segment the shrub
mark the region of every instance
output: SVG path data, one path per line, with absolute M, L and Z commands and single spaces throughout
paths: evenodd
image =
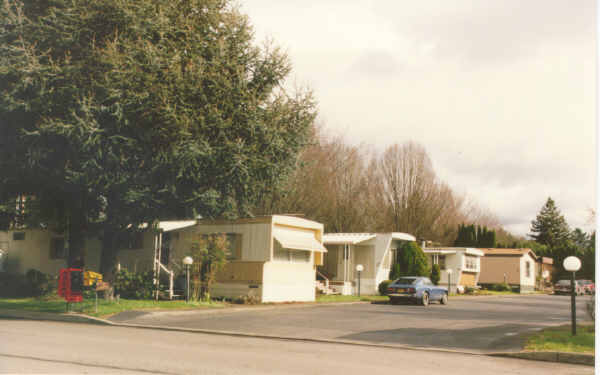
M 440 268 L 439 264 L 433 264 L 432 267 L 431 271 L 430 280 L 436 285 L 438 285 L 441 277 L 440 272 Z
M 378 286 L 378 290 L 380 295 L 385 296 L 383 295 L 387 295 L 387 289 L 389 285 L 390 284 L 394 281 L 392 280 L 383 280 Z
M 56 279 L 51 276 L 34 269 L 29 269 L 25 275 L 29 287 L 30 295 L 34 297 L 39 297 L 47 295 L 53 292 L 56 288 Z
M 244 295 L 240 296 L 236 297 L 238 298 L 234 298 L 232 302 L 236 304 L 240 304 L 253 305 L 258 304 L 260 303 L 260 299 L 254 295 Z
M 153 273 L 149 271 L 145 272 L 135 273 L 129 272 L 125 269 L 121 269 L 115 276 L 114 284 L 115 294 L 119 294 L 122 298 L 139 299 L 149 299 L 152 297 L 153 287 Z
M 0 273 L 0 297 L 9 298 L 36 297 L 40 297 L 48 295 L 55 291 L 57 286 L 57 282 L 56 278 L 50 275 L 46 274 L 34 269 L 29 269 L 25 275 L 14 273 Z
M 31 295 L 29 286 L 25 275 L 20 274 L 6 273 L 0 273 L 0 297 L 5 298 L 9 298 L 30 297 Z
M 494 284 L 492 288 L 493 290 L 500 291 L 510 291 L 513 289 L 506 283 L 502 283 L 498 284 Z

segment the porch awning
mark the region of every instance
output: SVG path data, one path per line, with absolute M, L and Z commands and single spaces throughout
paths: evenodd
M 284 248 L 298 250 L 321 252 L 327 252 L 324 246 L 317 240 L 313 231 L 301 230 L 292 228 L 274 227 L 273 230 L 273 236 L 278 243 Z

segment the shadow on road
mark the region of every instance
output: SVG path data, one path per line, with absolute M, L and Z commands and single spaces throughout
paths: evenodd
M 542 326 L 507 324 L 498 326 L 464 329 L 416 328 L 406 328 L 387 330 L 367 331 L 338 337 L 338 339 L 384 344 L 397 344 L 421 347 L 441 348 L 479 352 L 520 351 L 523 345 L 527 331 L 532 331 L 542 328 Z

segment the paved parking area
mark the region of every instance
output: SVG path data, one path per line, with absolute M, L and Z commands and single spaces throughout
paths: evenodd
M 110 319 L 115 322 L 213 330 L 299 338 L 351 340 L 369 343 L 450 349 L 466 352 L 486 353 L 501 351 L 519 351 L 522 338 L 522 334 L 551 325 L 570 324 L 570 296 L 531 295 L 503 297 L 492 296 L 451 298 L 449 305 L 433 304 L 429 306 L 376 304 L 312 305 L 294 308 L 250 309 L 219 313 L 198 311 L 160 312 L 119 314 Z M 584 305 L 591 297 L 578 297 L 578 321 L 588 320 Z

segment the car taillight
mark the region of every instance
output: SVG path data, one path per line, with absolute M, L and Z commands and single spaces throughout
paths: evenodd
M 393 292 L 394 290 L 394 288 L 390 287 L 386 290 L 389 292 Z
M 408 291 L 410 293 L 415 293 L 416 291 L 416 289 L 414 288 L 409 288 Z

